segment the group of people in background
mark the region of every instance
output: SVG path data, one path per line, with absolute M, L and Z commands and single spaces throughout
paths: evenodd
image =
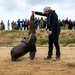
M 30 19 L 26 19 L 24 20 L 25 19 L 22 20 L 18 19 L 17 22 L 12 21 L 11 23 L 12 29 L 23 30 L 28 30 L 30 25 Z M 43 19 L 41 16 L 41 19 L 37 18 L 35 18 L 35 22 L 36 28 L 37 29 L 45 28 L 46 26 L 46 19 Z
M 10 23 L 9 19 L 7 22 L 7 30 L 10 30 L 10 25 L 12 29 L 13 30 L 28 30 L 29 28 L 30 23 L 30 19 L 24 19 L 22 20 L 18 19 L 17 21 L 13 21 Z M 60 27 L 65 27 L 66 29 L 75 30 L 75 20 L 72 21 L 71 19 L 65 18 L 67 19 L 59 20 L 59 23 Z M 37 18 L 36 16 L 35 21 L 36 29 L 47 29 L 47 25 L 46 20 L 47 22 L 46 18 L 41 17 L 40 19 L 39 17 Z M 4 20 L 1 20 L 0 25 L 0 31 L 5 30 L 5 26 L 6 26 L 4 22 L 2 21 Z
M 71 21 L 73 20 L 66 18 L 66 20 L 63 19 L 62 21 L 60 20 L 59 19 L 59 24 L 62 28 L 62 26 L 66 28 L 71 30 L 75 30 L 75 20 Z

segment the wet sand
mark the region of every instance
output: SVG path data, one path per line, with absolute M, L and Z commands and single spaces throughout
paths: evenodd
M 10 52 L 12 48 L 13 47 L 0 47 L 0 75 L 64 75 L 62 74 L 67 75 L 75 75 L 75 47 L 61 47 L 61 60 L 57 61 L 49 60 L 44 60 L 44 56 L 45 57 L 47 56 L 48 48 L 49 47 L 37 47 L 37 51 L 36 56 L 34 60 L 30 60 L 29 57 L 29 53 L 22 57 L 18 59 L 20 61 L 12 62 L 11 59 Z M 53 54 L 53 60 L 55 57 L 55 49 L 54 47 Z

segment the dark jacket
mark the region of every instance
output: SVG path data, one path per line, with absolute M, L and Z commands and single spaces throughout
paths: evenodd
M 54 12 L 56 11 L 51 10 L 51 12 L 47 15 L 43 13 L 39 12 L 35 12 L 35 14 L 43 16 L 46 16 L 47 18 L 47 25 L 49 26 L 47 26 L 50 31 L 53 31 L 60 30 L 60 27 L 58 23 L 58 15 Z

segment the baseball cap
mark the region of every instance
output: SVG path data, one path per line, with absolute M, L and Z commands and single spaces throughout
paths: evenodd
M 45 7 L 43 10 L 44 14 L 47 10 L 51 10 L 51 8 L 50 7 Z

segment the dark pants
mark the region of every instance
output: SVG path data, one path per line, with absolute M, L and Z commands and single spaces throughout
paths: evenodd
M 52 31 L 54 32 L 50 35 L 49 36 L 49 47 L 48 56 L 52 56 L 53 52 L 53 43 L 55 45 L 56 51 L 56 56 L 59 57 L 60 55 L 60 49 L 58 41 L 59 37 L 60 31 L 56 30 L 58 31 Z

